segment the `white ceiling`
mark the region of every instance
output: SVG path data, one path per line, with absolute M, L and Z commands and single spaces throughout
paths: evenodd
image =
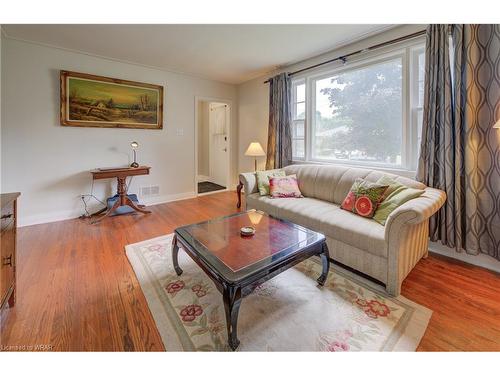
M 228 83 L 238 84 L 261 75 L 281 66 L 313 57 L 351 42 L 388 29 L 389 25 L 264 25 L 12 25 L 1 25 L 6 35 L 12 38 L 21 39 L 134 63 L 171 71 L 180 72 Z

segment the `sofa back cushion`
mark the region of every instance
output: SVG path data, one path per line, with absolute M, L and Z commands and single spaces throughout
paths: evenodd
M 296 173 L 300 190 L 304 196 L 323 200 L 335 203 L 340 205 L 349 192 L 351 187 L 357 178 L 361 178 L 373 182 L 377 182 L 379 178 L 385 175 L 406 186 L 417 189 L 425 189 L 426 185 L 411 179 L 384 172 L 367 169 L 358 168 L 354 168 L 338 165 L 317 165 L 295 164 L 284 168 L 287 175 Z

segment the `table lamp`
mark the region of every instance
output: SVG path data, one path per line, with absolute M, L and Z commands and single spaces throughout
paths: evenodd
M 138 168 L 139 166 L 139 165 L 136 160 L 136 150 L 137 150 L 139 146 L 138 142 L 134 141 L 130 144 L 133 151 L 133 163 L 131 163 L 130 167 L 134 168 Z
M 493 128 L 500 129 L 500 119 L 494 124 Z
M 263 149 L 259 142 L 251 142 L 247 149 L 245 153 L 246 156 L 253 156 L 254 158 L 254 166 L 256 172 L 257 170 L 257 157 L 262 156 L 266 156 L 266 154 Z

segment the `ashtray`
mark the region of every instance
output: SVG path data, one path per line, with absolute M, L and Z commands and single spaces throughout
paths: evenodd
M 240 229 L 240 233 L 242 236 L 246 236 L 246 237 L 254 235 L 256 230 L 255 229 L 254 227 L 250 226 L 246 226 L 241 228 Z

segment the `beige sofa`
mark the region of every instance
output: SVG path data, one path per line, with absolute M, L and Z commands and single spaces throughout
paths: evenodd
M 443 204 L 446 198 L 444 191 L 427 187 L 423 184 L 410 179 L 378 171 L 340 166 L 310 165 L 292 165 L 284 168 L 287 175 L 297 174 L 299 186 L 304 198 L 291 198 L 273 199 L 268 196 L 260 196 L 257 190 L 255 173 L 240 173 L 240 180 L 244 187 L 247 209 L 254 208 L 268 213 L 276 217 L 288 220 L 325 234 L 331 258 L 345 265 L 372 277 L 384 283 L 389 294 L 396 296 L 400 294 L 402 282 L 420 259 L 428 255 L 428 220 Z M 374 221 L 340 209 L 340 205 L 356 178 L 360 177 L 375 182 L 384 174 L 392 177 L 403 184 L 415 188 L 426 190 L 421 197 L 408 201 L 392 212 L 384 227 Z

